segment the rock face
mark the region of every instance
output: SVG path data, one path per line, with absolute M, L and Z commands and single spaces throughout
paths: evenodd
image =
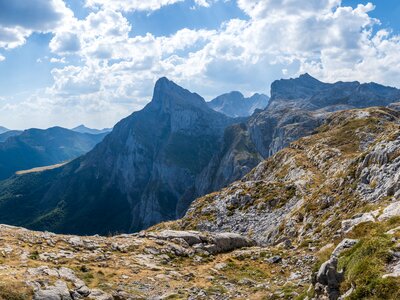
M 265 109 L 268 104 L 269 98 L 268 96 L 261 94 L 255 94 L 249 98 L 245 98 L 240 92 L 235 91 L 230 93 L 224 94 L 214 99 L 207 103 L 209 107 L 228 116 L 233 117 L 247 117 L 252 115 L 256 109 Z
M 18 201 L 14 201 L 4 193 L 0 196 L 2 200 L 0 207 L 0 220 L 5 223 L 29 226 L 30 228 L 60 232 L 88 234 L 116 232 L 131 232 L 146 228 L 161 221 L 175 219 L 184 213 L 197 194 L 196 187 L 196 179 L 207 165 L 221 144 L 224 129 L 235 121 L 234 120 L 209 108 L 203 98 L 184 89 L 163 77 L 156 84 L 152 101 L 141 112 L 136 112 L 116 125 L 113 131 L 93 151 L 57 170 L 32 175 L 13 178 L 6 185 L 18 186 L 23 182 L 35 183 L 38 188 L 33 191 L 20 191 Z M 16 215 L 10 216 L 9 211 L 19 206 L 23 206 Z M 36 207 L 33 213 L 29 209 L 30 204 Z
M 332 110 L 356 108 L 362 108 L 376 106 L 386 106 L 392 103 L 399 101 L 400 97 L 400 91 L 392 87 L 387 87 L 374 83 L 370 83 L 362 84 L 358 82 L 339 82 L 331 84 L 322 82 L 314 78 L 308 74 L 303 74 L 299 78 L 286 80 L 285 79 L 276 81 L 272 84 L 271 91 L 271 98 L 269 108 L 273 109 L 284 106 L 294 106 L 298 108 L 302 108 L 308 110 L 317 110 L 322 108 Z

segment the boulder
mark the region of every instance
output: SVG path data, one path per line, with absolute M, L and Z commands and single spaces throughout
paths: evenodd
M 49 286 L 44 289 L 40 289 L 35 292 L 34 295 L 33 300 L 72 300 L 68 287 L 66 283 L 60 280 L 59 280 L 53 285 L 55 286 Z
M 384 221 L 389 219 L 393 217 L 400 216 L 400 201 L 396 201 L 398 202 L 395 202 L 386 207 L 382 213 L 378 218 L 379 221 Z
M 160 232 L 147 234 L 148 237 L 153 237 L 158 239 L 169 240 L 178 239 L 182 239 L 186 241 L 189 246 L 202 243 L 202 240 L 199 232 L 191 231 L 181 231 L 169 230 L 165 230 Z
M 319 297 L 326 293 L 329 299 L 330 300 L 335 300 L 339 299 L 340 295 L 340 285 L 344 278 L 344 272 L 337 272 L 337 264 L 338 262 L 336 257 L 332 257 L 332 258 L 322 264 L 316 276 L 316 285 L 315 292 Z
M 204 247 L 207 251 L 214 254 L 219 253 L 228 252 L 240 248 L 253 246 L 256 244 L 252 240 L 246 237 L 239 234 L 233 233 L 218 233 L 211 235 L 208 241 L 209 245 Z

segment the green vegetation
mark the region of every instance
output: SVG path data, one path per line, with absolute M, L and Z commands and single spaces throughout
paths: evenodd
M 29 256 L 30 259 L 34 260 L 38 260 L 39 258 L 39 253 L 36 249 L 35 251 L 31 252 Z
M 342 289 L 346 290 L 350 288 L 351 284 L 355 284 L 355 290 L 348 299 L 400 299 L 400 280 L 396 278 L 381 278 L 385 273 L 385 266 L 390 262 L 390 251 L 393 244 L 390 237 L 386 235 L 379 234 L 364 238 L 354 247 L 350 250 L 344 253 L 340 260 L 340 267 L 344 268 L 345 272 L 345 282 Z

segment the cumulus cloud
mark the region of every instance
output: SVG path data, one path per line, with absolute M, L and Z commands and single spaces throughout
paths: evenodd
M 152 11 L 157 10 L 164 6 L 171 5 L 185 0 L 145 0 L 147 1 L 139 0 L 115 0 L 111 1 L 107 0 L 86 0 L 86 6 L 90 8 L 101 8 L 110 9 L 118 11 L 122 11 L 126 12 L 131 11 Z M 195 0 L 198 1 L 206 1 L 204 0 Z
M 62 61 L 52 60 L 53 62 L 80 61 L 74 65 L 56 65 L 52 72 L 54 84 L 30 99 L 26 107 L 34 107 L 40 103 L 53 112 L 61 112 L 68 115 L 89 118 L 99 126 L 110 126 L 120 118 L 141 107 L 150 99 L 153 86 L 158 77 L 167 76 L 181 84 L 209 98 L 230 90 L 240 90 L 247 94 L 260 91 L 268 93 L 271 82 L 282 77 L 291 77 L 307 72 L 325 81 L 348 80 L 373 81 L 396 86 L 400 80 L 400 37 L 388 29 L 382 28 L 378 20 L 371 17 L 370 13 L 374 8 L 373 4 L 358 5 L 354 8 L 342 5 L 341 0 L 237 0 L 237 5 L 249 17 L 245 19 L 230 19 L 215 30 L 183 28 L 168 36 L 156 36 L 151 33 L 136 36 L 132 35 L 132 25 L 127 18 L 127 12 L 155 10 L 184 0 L 113 0 L 85 0 L 90 12 L 84 19 L 77 19 L 70 16 L 69 20 L 56 28 L 49 46 L 56 57 L 62 57 Z M 33 29 L 15 26 L 11 29 L 0 26 L 0 47 L 17 47 Z M 185 0 L 200 6 L 209 7 L 215 0 Z M 70 60 L 69 55 L 79 60 Z
M 68 19 L 73 17 L 73 12 L 65 6 L 65 3 L 61 0 L 32 0 L 28 1 L 22 0 L 15 0 L 11 1 L 5 0 L 0 0 L 0 47 L 10 49 L 23 45 L 27 37 L 28 37 L 34 32 L 50 32 L 62 24 Z
M 250 18 L 246 20 L 233 19 L 221 25 L 218 30 L 182 29 L 171 35 L 157 37 L 150 33 L 142 36 L 130 36 L 132 26 L 123 14 L 123 11 L 155 9 L 178 2 L 174 0 L 156 1 L 120 1 L 88 0 L 85 5 L 98 8 L 82 20 L 76 20 L 64 31 L 57 32 L 50 44 L 52 51 L 59 54 L 73 52 L 83 60 L 83 65 L 53 69 L 55 84 L 46 91 L 52 97 L 81 97 L 102 100 L 102 106 L 131 103 L 144 104 L 150 97 L 154 81 L 161 76 L 167 76 L 209 98 L 226 91 L 239 89 L 248 94 L 257 91 L 268 92 L 268 87 L 273 80 L 283 77 L 296 76 L 303 72 L 308 72 L 326 81 L 347 80 L 375 81 L 393 85 L 400 81 L 400 48 L 399 37 L 384 29 L 376 31 L 379 21 L 370 17 L 368 13 L 374 9 L 373 4 L 359 5 L 355 8 L 343 6 L 340 0 L 238 0 L 238 5 Z M 197 0 L 197 4 L 205 6 L 212 2 Z
M 0 62 L 4 61 L 5 59 L 5 57 L 4 56 L 0 54 Z M 0 99 L 1 99 L 1 98 L 0 97 Z

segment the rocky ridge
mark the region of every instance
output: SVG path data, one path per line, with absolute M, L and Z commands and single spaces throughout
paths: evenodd
M 252 115 L 256 109 L 265 109 L 268 104 L 269 98 L 268 96 L 261 94 L 255 94 L 249 98 L 245 98 L 240 92 L 236 91 L 219 96 L 207 103 L 209 107 L 217 111 L 225 114 L 231 117 L 247 117 Z

